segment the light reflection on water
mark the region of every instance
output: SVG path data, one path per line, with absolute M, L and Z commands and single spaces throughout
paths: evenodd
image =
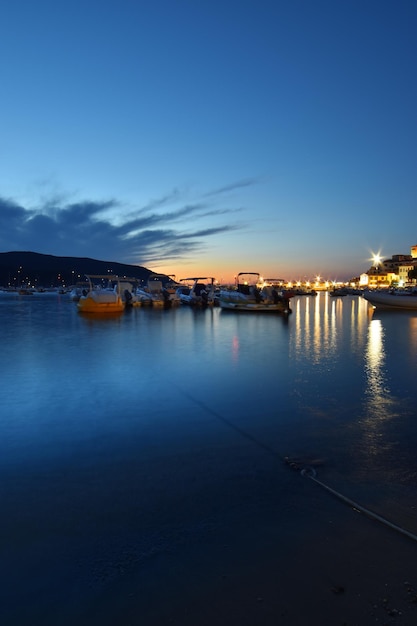
M 388 392 L 384 368 L 385 364 L 384 329 L 380 319 L 371 320 L 368 329 L 368 341 L 365 354 L 365 370 L 367 378 L 367 385 L 366 394 L 369 399 L 369 407 L 368 409 L 371 414 L 378 414 L 381 418 L 384 413 L 385 397 Z
M 409 321 L 409 353 L 411 358 L 415 357 L 417 353 L 417 316 L 409 317 L 408 323 Z
M 168 445 L 160 432 L 170 432 L 170 446 L 191 434 L 195 442 L 204 441 L 209 427 L 212 438 L 227 436 L 223 427 L 206 416 L 193 422 L 195 409 L 190 403 L 190 396 L 205 403 L 263 441 L 273 443 L 279 454 L 324 457 L 334 469 L 348 466 L 352 480 L 361 478 L 364 467 L 385 481 L 388 473 L 407 481 L 416 469 L 409 441 L 417 433 L 413 416 L 417 393 L 412 373 L 416 366 L 417 322 L 416 314 L 376 314 L 361 297 L 335 298 L 323 293 L 315 297 L 295 297 L 289 319 L 272 316 L 236 314 L 215 309 L 196 311 L 185 307 L 168 311 L 134 309 L 114 319 L 98 319 L 81 316 L 65 296 L 35 296 L 30 299 L 0 297 L 0 316 L 3 362 L 2 383 L 3 387 L 0 450 L 2 463 L 29 463 L 69 456 L 90 445 L 113 438 L 121 444 L 125 437 L 141 440 L 144 431 L 155 429 L 151 436 Z
M 319 293 L 316 297 L 296 298 L 294 309 L 296 316 L 294 323 L 296 334 L 292 341 L 292 357 L 297 358 L 301 354 L 303 358 L 307 358 L 310 362 L 319 365 L 345 350 L 345 344 L 348 336 L 350 340 L 349 349 L 355 352 L 363 349 L 366 341 L 367 308 L 365 302 L 358 298 L 343 299 L 330 296 L 326 293 Z
M 363 410 L 359 421 L 361 437 L 358 441 L 358 461 L 361 457 L 363 466 L 367 472 L 376 472 L 380 480 L 400 484 L 412 484 L 417 476 L 411 441 L 415 441 L 416 431 L 414 402 L 416 398 L 412 380 L 416 362 L 416 351 L 411 348 L 414 342 L 412 329 L 416 327 L 417 317 L 415 313 L 410 313 L 383 311 L 372 311 L 367 328 L 367 341 L 364 353 L 364 370 L 366 383 Z
M 297 399 L 295 416 L 304 413 L 305 419 L 300 421 L 299 426 L 303 433 L 308 433 L 306 439 L 302 436 L 293 444 L 304 452 L 313 444 L 319 455 L 338 465 L 338 471 L 348 471 L 352 480 L 374 480 L 378 477 L 382 481 L 406 482 L 410 484 L 414 481 L 416 465 L 410 441 L 416 434 L 416 425 L 413 415 L 417 395 L 412 380 L 417 358 L 417 351 L 410 346 L 415 346 L 417 315 L 412 312 L 405 314 L 373 311 L 361 297 L 333 298 L 323 293 L 314 298 L 298 298 L 294 303 L 294 332 L 290 337 L 290 363 L 294 382 L 293 397 Z
M 73 303 L 63 296 L 10 297 L 0 294 L 0 331 L 2 354 L 0 433 L 0 490 L 3 515 L 0 547 L 6 576 L 3 592 L 10 615 L 27 611 L 23 619 L 4 619 L 4 624 L 80 624 L 80 619 L 64 618 L 71 605 L 76 615 L 86 601 L 97 607 L 95 589 L 106 595 L 113 579 L 139 569 L 145 580 L 160 559 L 181 575 L 183 550 L 210 546 L 218 530 L 245 527 L 242 537 L 247 538 L 246 520 L 266 516 L 266 522 L 279 526 L 282 513 L 303 510 L 305 481 L 294 482 L 282 457 L 289 456 L 316 467 L 320 481 L 413 532 L 417 532 L 413 508 L 416 498 L 416 408 L 417 314 L 375 313 L 362 298 L 295 297 L 290 317 L 237 314 L 217 309 L 200 311 L 184 307 L 167 311 L 135 308 L 116 318 L 97 319 L 79 315 Z
M 364 448 L 365 456 L 369 458 L 375 457 L 375 460 L 381 459 L 382 463 L 387 459 L 395 444 L 392 440 L 383 440 L 381 433 L 382 422 L 398 417 L 395 399 L 390 396 L 390 392 L 386 367 L 385 338 L 385 330 L 381 319 L 371 319 L 368 328 L 368 340 L 365 352 L 365 371 L 367 383 L 365 392 L 366 402 L 366 410 L 363 420 Z M 368 468 L 370 464 L 368 460 Z

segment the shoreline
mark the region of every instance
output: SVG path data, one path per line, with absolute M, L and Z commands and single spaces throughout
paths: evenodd
M 28 570 L 18 569 L 28 556 L 23 545 L 21 554 L 13 559 L 16 572 L 12 573 L 21 584 L 4 606 L 8 608 L 2 619 L 7 625 L 59 626 L 129 626 L 139 624 L 147 626 L 223 626 L 326 625 L 367 626 L 372 623 L 411 626 L 417 620 L 417 543 L 357 511 L 274 459 L 260 458 L 257 450 L 241 457 L 251 469 L 231 485 L 199 484 L 196 491 L 183 486 L 166 509 L 156 509 L 144 490 L 138 500 L 129 503 L 112 489 L 110 500 L 94 510 L 96 520 L 89 530 L 83 527 L 83 519 L 76 513 L 69 522 L 73 532 L 79 526 L 79 535 L 63 548 L 65 529 L 55 547 L 60 559 L 54 553 L 54 542 L 50 529 L 31 556 L 32 567 Z M 126 475 L 139 469 L 136 463 L 131 462 L 112 478 L 120 485 Z M 161 469 L 151 488 L 158 490 L 166 472 Z M 119 534 L 113 521 L 105 522 L 113 510 L 119 521 Z M 47 504 L 52 510 L 57 503 L 50 499 Z M 25 506 L 36 506 L 35 501 L 26 500 Z M 106 467 L 107 472 L 114 473 L 114 467 Z M 128 523 L 128 515 L 133 515 L 133 523 Z

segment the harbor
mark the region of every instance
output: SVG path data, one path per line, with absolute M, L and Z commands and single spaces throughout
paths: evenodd
M 0 343 L 2 356 L 0 430 L 1 559 L 0 626 L 415 626 L 417 622 L 417 241 L 413 218 L 417 201 L 415 85 L 417 2 L 171 2 L 46 2 L 2 3 L 2 159 L 0 195 Z

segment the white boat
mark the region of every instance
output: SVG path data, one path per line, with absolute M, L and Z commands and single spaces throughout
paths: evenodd
M 139 296 L 137 294 L 138 284 L 138 280 L 135 278 L 127 278 L 123 277 L 125 278 L 119 280 L 119 292 L 125 307 L 140 306 L 141 304 Z
M 88 292 L 80 297 L 77 303 L 78 310 L 83 313 L 104 314 L 115 313 L 119 313 L 123 311 L 125 307 L 125 303 L 122 299 L 120 291 L 120 281 L 118 276 L 108 275 L 86 275 L 89 285 Z M 96 281 L 100 281 L 98 284 Z
M 187 284 L 181 285 L 180 283 L 180 285 L 176 290 L 176 295 L 179 299 L 181 303 L 188 304 L 189 302 L 189 295 L 191 291 L 191 285 L 185 285 Z
M 156 274 L 149 274 L 146 288 L 137 290 L 137 295 L 139 300 L 142 305 L 148 305 L 159 308 L 168 308 L 174 305 L 180 304 L 180 300 L 178 296 L 165 287 L 165 283 L 167 278 L 166 275 Z
M 411 291 L 407 290 L 385 291 L 379 290 L 381 291 L 365 291 L 362 296 L 372 305 L 376 308 L 387 309 L 417 310 L 417 290 Z
M 294 294 L 284 289 L 278 284 L 274 284 L 273 280 L 264 281 L 257 272 L 240 272 L 236 278 L 236 285 L 235 289 L 226 289 L 220 290 L 219 297 L 219 303 L 221 308 L 227 310 L 259 312 L 271 312 L 287 314 L 291 313 L 290 303 L 290 299 Z
M 75 302 L 78 302 L 81 296 L 87 294 L 90 287 L 90 283 L 87 281 L 80 281 L 73 285 L 69 294 L 70 299 Z
M 208 306 L 216 304 L 216 296 L 215 277 L 192 277 L 179 280 L 185 284 L 177 288 L 177 294 L 180 299 L 181 303 L 191 306 Z

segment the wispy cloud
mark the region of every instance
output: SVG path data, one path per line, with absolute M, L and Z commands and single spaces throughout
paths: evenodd
M 159 198 L 153 199 L 146 203 L 145 205 L 135 209 L 126 214 L 125 218 L 128 220 L 134 219 L 151 211 L 155 211 L 162 207 L 169 205 L 169 204 L 181 202 L 184 195 L 179 189 L 173 189 L 172 191 L 164 195 Z
M 204 196 L 207 197 L 213 196 L 220 195 L 233 191 L 243 188 L 253 186 L 259 183 L 259 179 L 253 178 L 247 178 L 224 186 L 210 191 L 205 193 Z
M 154 213 L 147 216 L 141 217 L 127 221 L 119 227 L 120 234 L 125 234 L 132 235 L 137 231 L 158 224 L 175 222 L 191 215 L 202 211 L 206 207 L 203 205 L 196 204 L 198 205 L 188 205 L 169 212 L 166 212 L 162 214 Z
M 118 200 L 74 202 L 67 204 L 57 197 L 43 200 L 43 204 L 35 209 L 22 206 L 12 200 L 0 197 L 0 251 L 26 250 L 49 254 L 67 256 L 84 256 L 141 265 L 149 265 L 187 258 L 198 250 L 207 249 L 211 238 L 245 228 L 245 224 L 228 220 L 229 216 L 242 211 L 241 207 L 215 206 L 215 195 L 253 183 L 248 179 L 208 193 L 203 197 L 214 196 L 211 201 L 181 203 L 182 195 L 177 189 L 133 211 L 127 209 Z
M 236 227 L 232 226 L 222 226 L 224 227 L 210 228 L 205 229 L 182 235 L 184 239 L 204 237 L 210 236 L 224 232 L 236 230 Z

